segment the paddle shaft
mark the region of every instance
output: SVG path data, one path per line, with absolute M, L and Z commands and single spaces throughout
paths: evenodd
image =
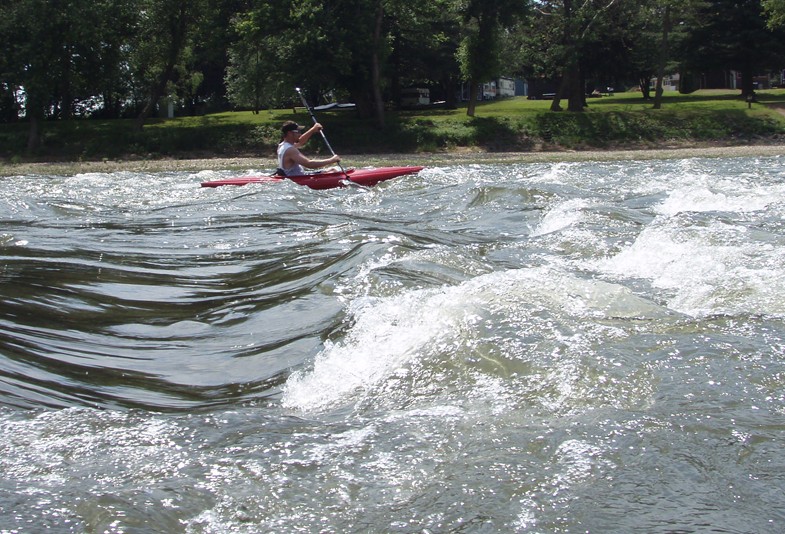
M 307 101 L 302 93 L 300 87 L 295 88 L 303 103 L 310 115 L 314 124 L 317 124 L 318 122 L 313 110 Z M 320 129 L 320 133 L 327 147 L 333 156 L 336 155 L 327 138 L 325 134 L 323 129 Z M 347 179 L 350 179 L 340 162 L 337 162 L 338 166 Z

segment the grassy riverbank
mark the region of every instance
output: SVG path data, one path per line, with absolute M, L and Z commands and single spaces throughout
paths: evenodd
M 332 146 L 343 155 L 409 154 L 415 159 L 449 153 L 545 153 L 560 151 L 656 149 L 716 145 L 785 144 L 785 89 L 758 92 L 758 102 L 749 105 L 739 97 L 738 91 L 699 91 L 689 95 L 665 94 L 662 110 L 656 110 L 636 92 L 591 99 L 586 113 L 549 112 L 550 102 L 515 98 L 479 104 L 475 118 L 466 117 L 465 108 L 389 112 L 385 131 L 378 131 L 371 121 L 359 120 L 352 111 L 318 112 Z M 43 145 L 36 154 L 25 154 L 27 124 L 0 124 L 0 170 L 4 175 L 20 164 L 43 162 L 134 162 L 160 160 L 228 158 L 271 160 L 282 120 L 294 119 L 305 125 L 312 121 L 304 109 L 270 110 L 255 114 L 248 112 L 229 112 L 196 117 L 151 120 L 142 132 L 135 132 L 131 120 L 100 121 L 91 119 L 45 123 Z M 325 147 L 315 138 L 308 147 L 309 152 L 325 152 Z

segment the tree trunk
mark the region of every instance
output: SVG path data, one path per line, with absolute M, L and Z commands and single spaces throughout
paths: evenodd
M 40 145 L 41 134 L 40 133 L 40 119 L 36 116 L 31 117 L 29 122 L 30 126 L 28 132 L 27 153 L 32 154 Z
M 456 83 L 454 78 L 448 74 L 444 74 L 442 81 L 442 85 L 445 95 L 445 107 L 448 109 L 457 109 Z
M 387 63 L 390 67 L 391 71 L 387 77 L 390 89 L 390 93 L 391 101 L 395 103 L 396 107 L 400 105 L 402 92 L 401 81 L 401 70 L 402 68 L 399 48 L 400 34 L 397 30 L 394 35 L 394 40 L 390 57 L 388 59 Z
M 39 148 L 41 141 L 41 126 L 45 116 L 44 105 L 41 103 L 45 100 L 41 98 L 35 90 L 30 89 L 27 96 L 26 110 L 29 117 L 29 125 L 27 145 L 27 153 L 31 154 Z
M 569 82 L 567 79 L 569 73 L 565 70 L 562 77 L 558 90 L 555 94 L 550 107 L 550 111 L 557 112 L 563 110 L 560 104 L 561 100 L 568 92 L 568 86 Z
M 562 111 L 561 100 L 566 98 L 568 102 L 568 111 L 577 112 L 582 112 L 584 108 L 585 97 L 582 85 L 580 71 L 577 59 L 573 57 L 569 61 L 565 67 L 559 89 L 554 98 L 550 108 L 551 111 Z
M 372 53 L 372 80 L 374 107 L 377 127 L 383 130 L 385 126 L 384 105 L 381 88 L 381 73 L 379 53 L 381 46 L 381 39 L 384 10 L 382 0 L 378 0 L 373 38 Z
M 150 89 L 148 99 L 142 111 L 137 118 L 135 126 L 138 131 L 142 130 L 146 119 L 150 116 L 158 101 L 164 94 L 167 84 L 171 79 L 186 40 L 186 33 L 188 25 L 188 1 L 180 1 L 178 12 L 174 15 L 174 19 L 170 20 L 169 31 L 170 39 L 164 66 L 161 75 L 153 83 Z
M 639 86 L 642 96 L 643 100 L 649 100 L 651 97 L 649 83 L 650 85 L 650 80 L 648 76 L 644 74 L 640 76 L 639 81 Z
M 352 89 L 350 95 L 352 100 L 355 104 L 356 113 L 358 118 L 367 119 L 374 116 L 374 104 L 371 100 L 366 87 L 364 88 L 356 87 Z
M 753 73 L 751 67 L 747 66 L 741 71 L 742 91 L 741 96 L 746 98 L 749 97 L 754 97 L 755 94 L 754 87 Z
M 579 61 L 578 56 L 578 47 L 573 29 L 572 0 L 564 0 L 564 33 L 562 39 L 566 52 L 565 62 L 562 81 L 558 92 L 555 96 L 551 106 L 551 111 L 558 111 L 562 109 L 560 105 L 561 99 L 568 98 L 568 111 L 583 111 L 584 97 L 584 91 L 582 87 Z
M 60 89 L 61 95 L 59 118 L 66 120 L 73 119 L 73 106 L 72 85 L 71 81 L 72 73 L 71 46 L 64 48 L 62 61 L 63 65 L 63 73 L 60 82 Z
M 470 83 L 469 98 L 467 109 L 467 116 L 471 117 L 475 116 L 476 105 L 479 92 L 479 84 L 476 80 L 471 80 L 467 83 Z
M 662 37 L 659 56 L 658 69 L 655 92 L 655 96 L 653 109 L 661 109 L 663 92 L 663 80 L 665 73 L 665 69 L 669 53 L 669 35 L 671 28 L 670 6 L 666 5 L 664 9 Z
M 577 58 L 573 58 L 569 64 L 570 73 L 568 77 L 569 81 L 568 90 L 568 111 L 575 112 L 581 112 L 584 110 L 585 96 L 579 64 Z
M 163 95 L 167 84 L 174 69 L 174 64 L 171 64 L 171 68 L 168 64 L 163 73 L 152 87 L 147 100 L 141 112 L 137 118 L 135 125 L 137 131 L 141 131 L 147 118 L 151 115 L 156 106 L 158 101 Z

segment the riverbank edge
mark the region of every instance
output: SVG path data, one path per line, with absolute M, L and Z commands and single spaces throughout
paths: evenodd
M 493 164 L 644 160 L 731 157 L 785 156 L 785 144 L 750 144 L 726 146 L 709 145 L 705 146 L 698 145 L 633 149 L 515 152 L 494 152 L 471 150 L 425 153 L 383 154 L 344 154 L 342 163 L 346 167 L 371 167 L 407 165 L 438 166 L 465 164 Z M 135 172 L 140 173 L 217 171 L 266 171 L 274 168 L 276 164 L 273 157 L 209 157 L 209 158 L 175 159 L 108 160 L 98 161 L 15 163 L 0 163 L 0 177 L 17 176 L 68 176 L 91 173 Z

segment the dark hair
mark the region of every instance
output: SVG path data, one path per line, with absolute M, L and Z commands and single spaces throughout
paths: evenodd
M 295 122 L 293 121 L 286 121 L 283 125 L 281 129 L 283 135 L 286 135 L 288 132 L 296 130 L 300 130 L 303 128 L 300 126 Z

